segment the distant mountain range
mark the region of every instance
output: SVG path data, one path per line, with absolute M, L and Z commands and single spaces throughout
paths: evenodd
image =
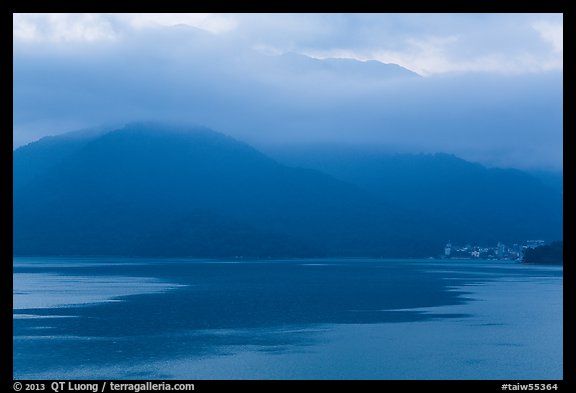
M 499 241 L 513 243 L 528 239 L 543 238 L 547 240 L 561 239 L 563 212 L 561 176 L 541 173 L 537 176 L 513 169 L 487 168 L 479 164 L 469 162 L 450 154 L 394 154 L 384 152 L 376 148 L 343 146 L 308 145 L 304 146 L 286 146 L 270 150 L 269 154 L 286 165 L 312 168 L 354 185 L 394 205 L 410 208 L 442 224 L 438 229 L 449 238 L 461 244 L 469 243 L 495 244 Z M 545 181 L 553 177 L 553 181 Z
M 331 74 L 340 79 L 354 78 L 367 80 L 373 83 L 378 81 L 410 77 L 419 77 L 421 76 L 407 69 L 396 64 L 384 63 L 376 60 L 360 61 L 355 59 L 343 58 L 329 58 L 319 59 L 300 54 L 288 52 L 279 56 L 274 56 L 268 57 L 268 62 L 272 62 L 273 69 L 277 72 L 282 72 L 299 75 L 313 75 L 317 77 L 319 73 Z
M 488 169 L 448 155 L 387 155 L 336 149 L 288 150 L 274 153 L 274 159 L 239 141 L 202 127 L 141 123 L 110 131 L 79 132 L 46 138 L 14 150 L 14 255 L 111 255 L 221 257 L 385 256 L 390 257 L 437 255 L 446 241 L 515 242 L 528 238 L 562 239 L 562 211 L 561 194 L 547 187 L 531 176 L 518 171 Z

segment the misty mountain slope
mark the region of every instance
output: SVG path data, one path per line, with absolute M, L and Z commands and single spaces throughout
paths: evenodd
M 92 140 L 105 133 L 106 131 L 102 129 L 90 129 L 54 136 L 44 137 L 36 142 L 20 147 L 17 154 L 14 154 L 13 165 L 14 183 L 14 187 L 18 188 L 28 183 L 36 177 L 42 175 L 79 150 Z
M 562 238 L 562 195 L 554 189 L 547 186 L 534 177 L 518 170 L 489 168 L 446 154 L 392 154 L 368 148 L 337 146 L 294 146 L 269 150 L 270 154 L 281 162 L 316 169 L 369 191 L 390 203 L 413 208 L 434 219 L 441 226 L 437 228 L 453 241 L 493 243 L 499 241 L 515 242 L 531 238 L 543 238 L 550 240 Z M 458 232 L 449 234 L 450 228 L 459 228 Z
M 389 64 L 373 60 L 367 61 L 360 61 L 355 59 L 343 58 L 332 58 L 318 59 L 295 53 L 289 52 L 272 58 L 275 69 L 292 74 L 312 74 L 325 73 L 335 75 L 340 79 L 351 78 L 369 80 L 373 82 L 383 80 L 385 80 L 420 77 L 419 75 L 407 69 L 396 64 Z
M 200 127 L 179 127 L 155 124 L 133 124 L 75 145 L 61 161 L 25 184 L 15 178 L 14 199 L 14 253 L 18 255 L 35 254 L 150 255 L 191 256 L 237 256 L 376 255 L 430 255 L 443 240 L 434 232 L 434 225 L 407 211 L 382 202 L 362 190 L 314 170 L 290 168 L 280 164 L 245 144 L 218 133 Z M 29 154 L 30 147 L 14 151 L 14 160 L 24 165 L 30 161 L 42 161 L 44 149 L 36 145 L 37 154 Z

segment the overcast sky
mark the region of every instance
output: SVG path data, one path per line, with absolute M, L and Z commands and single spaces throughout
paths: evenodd
M 367 143 L 404 151 L 443 151 L 491 165 L 524 168 L 562 169 L 563 18 L 561 14 L 14 14 L 14 147 L 26 144 L 41 137 L 87 127 L 144 120 L 178 120 L 204 125 L 254 144 L 310 142 Z M 374 78 L 347 71 L 329 72 L 310 70 L 311 64 L 280 55 L 293 52 L 318 59 L 342 58 L 398 64 L 420 76 Z

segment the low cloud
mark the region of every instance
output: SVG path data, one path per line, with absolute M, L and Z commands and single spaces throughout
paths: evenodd
M 466 15 L 464 21 L 452 16 L 443 16 L 444 24 L 434 20 L 412 32 L 409 26 L 427 18 L 423 16 L 317 15 L 143 15 L 66 15 L 49 17 L 28 15 L 14 17 L 14 142 L 16 147 L 39 137 L 85 127 L 143 120 L 177 120 L 202 124 L 257 145 L 312 142 L 369 143 L 407 151 L 445 151 L 490 164 L 519 167 L 562 168 L 562 72 L 549 55 L 563 45 L 557 29 L 559 18 L 512 17 L 524 21 L 501 47 L 511 47 L 523 32 L 539 39 L 534 52 L 526 51 L 527 44 L 507 57 L 478 43 L 475 54 L 465 54 L 467 41 L 482 42 L 470 26 L 481 26 L 483 21 Z M 410 68 L 428 77 L 369 79 L 323 67 L 302 57 L 269 55 L 285 53 L 287 49 L 320 57 L 343 57 L 413 64 Z M 500 26 L 496 31 L 502 35 L 502 16 L 485 19 L 486 26 Z M 377 44 L 386 31 L 391 35 Z
M 543 20 L 544 21 L 539 21 L 533 24 L 534 29 L 539 32 L 543 40 L 551 44 L 555 52 L 559 53 L 563 53 L 563 24 L 558 22 L 554 22 Z

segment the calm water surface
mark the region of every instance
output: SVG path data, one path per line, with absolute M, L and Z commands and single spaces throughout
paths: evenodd
M 498 261 L 385 260 L 345 259 L 263 261 L 93 258 L 14 258 L 14 379 L 513 379 L 562 379 L 562 267 L 528 266 Z

